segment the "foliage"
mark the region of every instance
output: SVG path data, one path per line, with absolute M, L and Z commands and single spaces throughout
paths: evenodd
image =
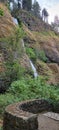
M 48 59 L 47 58 L 44 51 L 43 50 L 39 51 L 37 49 L 36 53 L 37 57 L 38 58 L 44 62 L 47 62 Z
M 31 59 L 34 61 L 36 60 L 36 55 L 34 49 L 26 47 L 26 52 L 30 58 Z
M 0 16 L 3 16 L 4 14 L 3 8 L 2 10 L 0 7 Z
M 23 37 L 23 30 L 21 28 L 17 28 L 17 30 L 15 30 L 15 35 L 11 36 L 6 39 L 7 38 L 3 39 L 0 39 L 1 40 L 1 44 L 0 45 L 2 49 L 0 50 L 3 50 L 3 54 L 5 55 L 5 60 L 3 64 L 4 64 L 4 72 L 2 72 L 0 76 L 1 82 L 1 86 L 0 90 L 2 90 L 0 92 L 5 91 L 7 89 L 11 82 L 16 80 L 20 78 L 20 76 L 21 78 L 24 72 L 24 70 L 19 64 L 19 59 L 23 53 L 23 50 L 20 39 Z
M 2 126 L 1 128 L 0 126 L 0 130 L 3 130 Z
M 36 1 L 35 1 L 32 7 L 32 12 L 36 17 L 40 17 L 40 11 L 41 9 L 38 2 Z
M 11 85 L 11 89 L 10 87 L 9 92 L 10 92 L 16 95 L 19 94 L 19 97 L 22 93 L 23 97 L 24 98 L 25 98 L 24 96 L 25 92 L 30 100 L 31 97 L 32 99 L 35 94 L 37 99 L 38 98 L 40 97 L 43 98 L 43 97 L 46 98 L 50 98 L 54 100 L 58 100 L 59 98 L 58 94 L 59 88 L 58 89 L 54 87 L 47 84 L 46 85 L 46 80 L 44 78 L 40 77 L 39 79 L 39 77 L 35 79 L 30 78 L 26 80 L 22 79 L 20 82 L 20 80 L 12 83 Z M 31 93 L 31 95 L 28 94 Z
M 46 84 L 46 79 L 42 78 L 43 77 L 39 77 L 35 79 L 34 79 L 30 77 L 26 78 L 23 78 L 19 80 L 15 81 L 11 84 L 11 86 L 5 94 L 1 94 L 0 97 L 0 117 L 2 113 L 3 115 L 3 112 L 6 106 L 10 104 L 24 100 L 38 98 L 44 98 L 49 100 L 53 102 L 54 106 L 54 110 L 56 107 L 55 108 L 56 103 L 59 104 L 56 102 L 59 102 L 59 86 L 55 87 L 57 86 L 54 86 Z
M 32 5 L 32 0 L 23 0 L 22 3 L 23 9 L 30 11 L 31 11 Z
M 47 10 L 46 9 L 45 7 L 42 11 L 42 18 L 44 21 L 45 23 L 49 15 Z

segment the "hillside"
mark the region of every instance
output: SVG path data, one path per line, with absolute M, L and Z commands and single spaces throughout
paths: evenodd
M 26 11 L 22 10 L 17 12 L 17 11 L 12 13 L 13 16 L 16 17 L 16 15 L 20 25 L 22 22 L 22 27 L 16 26 L 17 25 L 13 22 L 13 18 L 12 18 L 10 13 L 7 8 L 2 4 L 0 4 L 0 7 L 3 11 L 3 16 L 0 16 L 0 63 L 1 81 L 0 79 L 1 88 L 4 88 L 1 86 L 8 86 L 9 83 L 16 79 L 19 79 L 20 77 L 20 75 L 33 75 L 33 73 L 30 64 L 30 60 L 28 59 L 31 59 L 35 66 L 37 70 L 38 74 L 45 77 L 46 76 L 48 80 L 48 83 L 52 84 L 56 84 L 59 83 L 59 36 L 55 34 L 52 30 L 51 26 L 45 23 L 40 19 L 35 18 L 34 16 L 30 14 Z M 23 44 L 21 39 L 23 39 L 25 44 L 24 48 L 23 45 Z M 19 66 L 21 71 L 18 73 Z M 17 76 L 15 76 L 15 73 L 17 73 Z M 7 82 L 7 85 L 3 85 L 6 84 Z M 24 38 L 23 36 L 24 34 Z
M 54 84 L 59 83 L 59 35 L 55 34 L 55 33 L 52 29 L 52 27 L 48 24 L 44 23 L 41 19 L 36 18 L 31 14 L 26 11 L 23 10 L 19 11 L 11 12 L 13 13 L 11 14 L 17 18 L 19 22 L 22 21 L 24 25 L 23 24 L 24 31 L 25 31 L 27 35 L 24 39 L 25 45 L 28 51 L 28 49 L 31 49 L 35 56 L 34 57 L 35 63 L 34 63 L 36 67 L 39 74 L 40 75 L 44 75 L 45 77 L 45 75 L 49 77 L 49 83 L 53 83 Z M 29 57 L 32 58 L 31 55 L 32 54 L 27 54 L 31 56 Z M 30 53 L 29 51 L 26 52 Z
M 0 16 L 0 38 L 6 37 L 12 35 L 14 32 L 16 26 L 13 22 L 13 20 L 6 6 L 3 6 L 5 5 L 0 3 L 0 7 L 3 11 L 3 16 Z
M 30 70 L 31 66 L 30 67 L 29 59 L 24 50 L 24 48 L 22 44 L 23 44 L 21 39 L 23 38 L 24 33 L 21 27 L 20 29 L 19 26 L 16 25 L 13 21 L 13 19 L 9 11 L 5 5 L 1 3 L 0 4 L 0 13 L 2 10 L 3 14 L 4 15 L 0 15 L 0 92 L 5 91 L 6 89 L 12 81 L 17 79 L 17 77 L 20 78 L 20 74 L 21 76 L 23 72 L 25 76 L 25 73 Z M 26 63 L 27 61 L 27 65 Z M 19 69 L 20 67 L 20 71 Z
M 22 10 L 17 11 L 12 13 L 12 15 L 5 5 L 0 3 L 0 130 L 2 130 L 5 128 L 1 126 L 5 125 L 4 124 L 3 118 L 6 106 L 10 105 L 11 104 L 26 100 L 26 104 L 27 104 L 27 100 L 33 99 L 39 99 L 42 101 L 45 100 L 51 104 L 55 116 L 55 113 L 59 113 L 59 35 L 54 32 L 51 27 L 51 26 L 43 22 L 42 19 L 38 19 L 26 11 Z M 11 130 L 14 129 L 15 124 L 16 125 L 15 130 L 18 129 L 18 125 L 18 121 L 13 120 L 15 121 L 10 120 L 11 121 L 12 126 L 13 125 L 12 128 L 10 127 Z M 37 111 L 37 104 L 41 112 L 41 102 L 39 107 L 38 103 L 38 100 L 37 100 L 36 105 L 34 103 L 33 110 L 35 107 Z M 30 124 L 27 122 L 32 128 L 33 130 L 32 124 L 31 122 L 33 121 L 32 117 L 32 113 L 30 117 L 29 117 Z M 52 130 L 52 124 L 53 126 L 53 130 L 56 126 L 55 123 L 50 122 L 49 125 L 51 128 Z M 14 22 L 13 16 L 14 17 L 16 17 L 18 21 L 19 24 L 17 26 Z M 17 106 L 16 109 L 12 111 L 18 113 L 18 111 L 20 107 L 20 105 L 19 108 Z M 21 116 L 23 116 L 23 120 L 24 119 L 28 118 L 28 114 L 27 112 L 26 118 L 23 115 L 21 111 Z M 4 119 L 6 122 L 10 119 L 12 119 L 12 117 L 10 118 L 9 117 L 7 113 L 6 113 L 8 117 L 7 120 Z M 28 103 L 30 110 L 32 107 L 32 102 L 31 105 Z M 43 122 L 45 126 L 46 121 L 45 118 L 43 118 L 44 122 Z M 36 77 L 35 78 L 34 73 L 33 68 L 34 68 L 36 75 Z M 27 127 L 23 127 L 22 123 L 21 122 L 22 128 L 31 128 Z M 9 129 L 8 122 L 7 124 L 7 130 Z M 42 103 L 45 109 L 45 105 L 43 101 Z M 13 119 L 15 119 L 15 114 L 13 118 Z M 12 109 L 14 107 L 11 107 L 11 111 Z M 19 120 L 19 116 L 18 114 L 18 118 Z M 57 116 L 56 118 L 59 120 Z M 55 130 L 58 129 L 57 127 Z M 46 126 L 45 130 L 47 128 Z M 46 107 L 47 109 L 47 104 Z M 36 118 L 35 121 L 36 123 Z M 41 122 L 42 124 L 42 119 Z M 26 126 L 26 124 L 24 125 L 25 126 Z M 41 113 L 40 114 L 41 117 Z

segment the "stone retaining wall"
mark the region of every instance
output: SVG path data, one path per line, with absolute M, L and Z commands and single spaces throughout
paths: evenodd
M 37 100 L 39 99 L 35 100 L 29 101 L 13 104 L 14 105 L 9 105 L 6 109 L 4 115 L 4 117 L 3 130 L 38 130 L 38 118 L 37 117 L 39 116 L 37 116 L 39 112 L 49 111 L 52 110 L 52 105 L 50 104 L 45 100 Z

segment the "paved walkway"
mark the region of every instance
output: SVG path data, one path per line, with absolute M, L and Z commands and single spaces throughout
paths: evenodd
M 38 118 L 39 130 L 59 130 L 59 114 L 53 113 L 48 112 L 48 113 L 43 114 L 39 114 Z

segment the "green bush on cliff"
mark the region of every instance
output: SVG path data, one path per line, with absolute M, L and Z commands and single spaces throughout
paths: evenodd
M 3 8 L 2 10 L 0 7 L 0 16 L 3 16 L 4 14 Z
M 26 50 L 26 52 L 30 58 L 31 59 L 34 61 L 36 60 L 36 57 L 34 49 L 30 48 L 27 47 Z
M 37 51 L 39 50 L 35 50 L 35 51 L 37 58 L 38 58 L 44 62 L 47 62 L 48 59 L 47 58 L 44 51 L 43 50 Z

